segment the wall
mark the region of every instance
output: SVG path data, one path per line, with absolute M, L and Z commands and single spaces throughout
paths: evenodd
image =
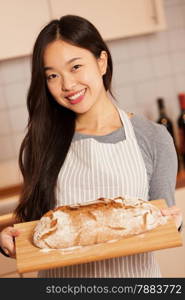
M 114 68 L 113 91 L 119 102 L 121 107 L 128 111 L 143 115 L 152 120 L 156 120 L 158 116 L 156 101 L 156 97 L 164 97 L 166 102 L 167 111 L 175 125 L 179 112 L 179 107 L 177 97 L 177 93 L 185 91 L 185 0 L 164 0 L 165 10 L 168 27 L 166 31 L 148 35 L 113 41 L 108 43 L 110 49 L 113 56 Z M 17 170 L 17 158 L 20 145 L 24 135 L 27 119 L 26 100 L 26 96 L 30 78 L 30 56 L 21 58 L 10 60 L 0 62 L 0 162 L 0 187 L 21 180 L 21 178 Z M 7 177 L 4 170 L 9 170 Z

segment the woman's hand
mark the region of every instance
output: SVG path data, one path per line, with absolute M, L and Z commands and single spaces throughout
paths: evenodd
M 0 233 L 0 246 L 6 254 L 10 256 L 11 258 L 15 258 L 16 255 L 15 250 L 15 246 L 14 237 L 17 237 L 20 233 L 20 231 L 11 227 L 5 227 Z
M 173 217 L 176 225 L 177 229 L 181 226 L 183 219 L 181 210 L 175 206 L 172 206 L 167 208 L 161 209 L 161 211 L 162 215 L 166 216 L 170 216 Z

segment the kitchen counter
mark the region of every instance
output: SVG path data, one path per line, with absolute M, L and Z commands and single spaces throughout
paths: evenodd
M 176 186 L 177 190 L 179 188 L 185 187 L 185 170 L 184 170 L 180 172 L 177 177 L 177 182 Z

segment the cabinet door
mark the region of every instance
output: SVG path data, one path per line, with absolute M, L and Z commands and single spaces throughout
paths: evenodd
M 0 2 L 0 34 L 1 38 L 0 55 L 0 59 L 4 59 L 21 56 L 29 55 L 32 51 L 35 40 L 39 32 L 43 26 L 50 20 L 49 13 L 49 9 L 48 4 L 46 0 L 5 0 Z
M 75 1 L 73 0 L 49 0 L 51 13 L 51 18 L 59 18 L 63 15 L 69 14 L 73 14 L 81 16 L 88 19 L 90 21 L 97 27 L 105 40 L 110 40 L 118 38 L 122 38 L 131 36 L 135 35 L 144 34 L 160 30 L 165 29 L 165 24 L 163 6 L 162 0 L 92 0 L 94 1 L 80 0 Z

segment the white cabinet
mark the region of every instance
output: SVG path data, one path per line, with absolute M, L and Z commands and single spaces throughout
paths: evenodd
M 71 14 L 79 15 L 86 18 L 92 22 L 99 30 L 105 40 L 111 40 L 119 38 L 129 37 L 135 35 L 144 34 L 154 32 L 165 29 L 165 22 L 163 4 L 163 0 L 93 0 L 95 1 L 87 0 L 80 0 L 76 1 L 72 0 L 49 0 L 51 15 L 52 18 L 60 18 L 62 15 Z
M 32 51 L 35 40 L 40 31 L 51 19 L 60 18 L 62 15 L 71 14 L 79 15 L 88 19 L 97 27 L 105 40 L 110 40 L 154 32 L 160 30 L 165 29 L 165 23 L 163 6 L 162 0 L 76 0 L 4 0 L 0 2 L 0 33 L 1 39 L 0 56 L 0 60 L 16 57 L 30 55 Z
M 5 0 L 3 1 L 1 0 L 0 5 L 0 35 L 1 39 L 0 54 L 0 60 L 9 58 L 22 56 L 29 55 L 32 51 L 35 40 L 42 27 L 50 20 L 49 13 L 49 8 L 47 0 Z

